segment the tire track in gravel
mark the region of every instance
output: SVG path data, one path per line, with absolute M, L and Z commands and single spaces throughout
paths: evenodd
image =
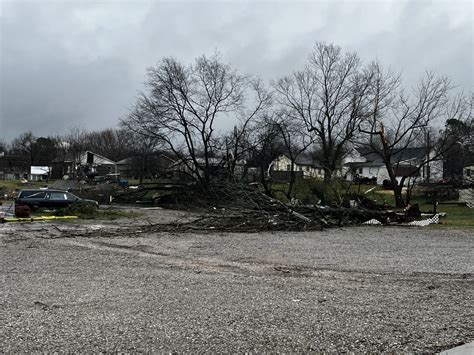
M 185 270 L 190 270 L 196 273 L 225 273 L 240 276 L 270 277 L 313 278 L 351 281 L 357 283 L 382 283 L 387 281 L 405 283 L 423 283 L 429 289 L 433 287 L 439 288 L 442 284 L 456 282 L 473 285 L 474 278 L 472 274 L 446 274 L 421 272 L 401 273 L 338 269 L 323 267 L 314 267 L 298 265 L 284 265 L 265 261 L 246 258 L 231 260 L 224 260 L 220 258 L 202 257 L 188 257 L 183 255 L 173 254 L 170 250 L 160 251 L 155 248 L 145 244 L 126 245 L 116 243 L 93 240 L 80 241 L 75 239 L 54 240 L 67 247 L 86 249 L 102 252 L 108 252 L 157 259 L 163 266 Z M 434 282 L 438 286 L 431 286 Z
M 171 254 L 171 253 L 159 251 L 147 245 L 142 244 L 134 245 L 126 245 L 100 241 L 80 241 L 68 239 L 70 240 L 61 240 L 61 244 L 72 247 L 86 247 L 92 250 L 99 251 L 103 251 L 143 257 L 156 258 L 159 262 L 165 266 L 177 268 L 185 270 L 191 270 L 197 273 L 205 272 L 208 273 L 226 273 L 243 276 L 267 276 L 273 270 L 273 275 L 284 274 L 289 274 L 290 272 L 281 272 L 278 265 L 270 265 L 266 268 L 254 263 L 244 263 L 232 261 L 225 261 L 213 258 L 195 257 L 189 257 Z M 306 277 L 311 276 L 314 272 L 309 272 L 301 269 L 293 268 L 292 276 Z M 280 267 L 283 270 L 290 269 L 287 267 Z M 298 270 L 298 274 L 294 273 Z

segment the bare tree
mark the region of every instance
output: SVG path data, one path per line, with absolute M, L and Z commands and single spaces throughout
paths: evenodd
M 230 177 L 243 179 L 246 174 L 237 174 L 236 169 L 237 165 L 242 163 L 249 158 L 251 153 L 259 143 L 259 134 L 261 125 L 264 124 L 265 118 L 270 114 L 269 110 L 272 106 L 272 93 L 267 90 L 260 79 L 253 79 L 248 82 L 256 96 L 255 100 L 257 104 L 252 109 L 252 111 L 245 111 L 237 117 L 238 123 L 230 133 L 223 138 L 223 145 L 226 151 L 226 166 L 229 172 Z
M 13 140 L 10 149 L 12 153 L 28 157 L 30 166 L 39 165 L 43 166 L 48 165 L 55 159 L 58 153 L 58 146 L 55 137 L 35 137 L 31 131 L 21 134 Z
M 33 147 L 35 152 L 33 162 L 34 165 L 45 166 L 49 166 L 54 159 L 58 156 L 58 143 L 54 137 L 39 137 L 34 141 Z
M 19 135 L 19 136 L 12 141 L 11 146 L 12 153 L 21 155 L 28 156 L 30 165 L 31 166 L 34 162 L 36 154 L 35 147 L 36 138 L 31 131 L 29 131 Z
M 0 141 L 0 153 L 8 153 L 10 149 L 10 145 L 4 140 L 2 138 Z
M 293 196 L 293 192 L 296 180 L 296 172 L 295 168 L 297 159 L 304 153 L 313 142 L 312 132 L 307 130 L 305 126 L 301 121 L 293 120 L 291 118 L 286 112 L 282 111 L 276 115 L 273 119 L 269 120 L 266 124 L 274 127 L 284 145 L 285 153 L 290 161 L 290 177 L 288 187 L 284 193 L 289 201 Z
M 222 63 L 218 55 L 210 57 L 201 56 L 191 66 L 185 66 L 172 58 L 163 58 L 157 66 L 148 69 L 147 91 L 141 93 L 137 100 L 135 107 L 127 119 L 122 121 L 122 125 L 143 136 L 154 137 L 163 142 L 178 157 L 196 181 L 206 188 L 210 185 L 213 169 L 212 157 L 222 152 L 221 142 L 216 135 L 216 121 L 240 119 L 243 123 L 255 116 L 269 104 L 269 97 L 262 86 L 253 85 L 250 79 L 237 73 L 228 65 Z M 255 92 L 254 108 L 245 111 L 245 103 L 251 91 Z
M 63 157 L 68 160 L 70 159 L 72 162 L 72 167 L 74 178 L 77 178 L 77 169 L 80 164 L 82 156 L 87 150 L 86 139 L 88 133 L 85 129 L 78 127 L 73 127 L 61 140 L 61 146 L 66 149 L 66 153 Z
M 87 149 L 115 161 L 118 161 L 127 157 L 128 153 L 125 148 L 130 138 L 128 134 L 124 130 L 108 128 L 103 130 L 88 132 L 85 136 L 85 141 L 84 143 Z
M 329 181 L 337 168 L 345 153 L 347 144 L 353 139 L 361 118 L 359 113 L 365 101 L 365 96 L 369 86 L 370 80 L 360 69 L 360 59 L 355 53 L 344 53 L 340 47 L 317 42 L 305 68 L 277 81 L 274 86 L 278 94 L 279 103 L 283 106 L 293 120 L 299 120 L 304 123 L 308 131 L 314 133 L 315 141 L 320 147 L 319 162 L 324 168 L 325 174 L 325 181 Z
M 157 138 L 150 136 L 145 136 L 132 132 L 128 132 L 127 143 L 123 148 L 127 153 L 131 159 L 131 173 L 135 176 L 139 178 L 139 183 L 142 184 L 145 177 L 152 177 L 156 175 L 158 170 L 157 155 L 157 150 L 160 146 L 160 142 Z
M 421 169 L 442 156 L 450 147 L 453 142 L 450 138 L 451 132 L 447 130 L 441 131 L 437 137 L 433 137 L 436 125 L 451 119 L 465 120 L 472 116 L 472 105 L 466 97 L 462 95 L 451 97 L 452 85 L 446 77 L 439 77 L 429 71 L 409 96 L 401 87 L 400 76 L 384 70 L 379 63 L 373 63 L 370 67 L 373 78 L 370 85 L 370 92 L 368 103 L 364 108 L 364 120 L 360 125 L 360 131 L 366 135 L 364 143 L 383 160 L 390 180 L 394 189 L 395 202 L 397 207 L 404 207 L 411 197 L 411 189 L 414 185 Z M 424 159 L 408 166 L 410 171 L 403 175 L 398 182 L 396 171 L 402 167 L 402 163 L 406 160 L 405 154 L 407 148 L 422 147 L 426 150 Z M 401 195 L 405 183 L 409 184 L 406 199 Z
M 458 184 L 463 184 L 463 167 L 471 162 L 470 157 L 472 153 L 474 135 L 474 125 L 473 120 L 469 121 L 460 121 L 456 119 L 453 119 L 446 122 L 445 128 L 448 139 L 447 144 L 449 148 L 443 156 L 444 160 L 444 164 L 443 168 L 444 178 L 451 183 Z
M 272 182 L 269 172 L 275 159 L 286 152 L 285 145 L 281 138 L 280 133 L 276 126 L 265 123 L 255 127 L 255 140 L 251 145 L 248 162 L 250 166 L 258 168 L 258 176 L 266 194 L 269 196 L 273 196 Z M 268 118 L 265 119 L 268 123 Z

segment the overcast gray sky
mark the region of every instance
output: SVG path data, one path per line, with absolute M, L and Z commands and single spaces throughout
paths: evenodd
M 256 74 L 268 81 L 282 76 L 302 66 L 316 41 L 332 42 L 357 53 L 366 61 L 376 58 L 396 71 L 403 71 L 405 82 L 412 85 L 428 68 L 448 76 L 462 89 L 468 91 L 474 88 L 473 1 L 289 1 L 263 1 L 259 2 L 237 1 L 186 1 L 164 2 L 136 1 L 16 1 L 0 0 L 0 68 L 0 139 L 10 140 L 21 132 L 32 130 L 36 136 L 63 133 L 73 126 L 94 129 L 112 127 L 126 114 L 145 78 L 145 70 L 163 56 L 174 56 L 186 63 L 198 56 L 219 50 L 225 60 L 242 73 Z

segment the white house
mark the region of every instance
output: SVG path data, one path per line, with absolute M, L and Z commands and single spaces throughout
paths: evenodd
M 415 176 L 421 181 L 426 181 L 429 175 L 430 181 L 438 181 L 443 179 L 443 163 L 441 159 L 433 161 L 419 169 L 420 164 L 426 161 L 426 148 L 422 147 L 416 147 L 412 148 L 406 148 L 392 155 L 392 162 L 397 180 L 400 181 L 402 177 Z M 369 148 L 362 147 L 353 150 L 346 158 L 343 171 L 346 179 L 352 181 L 356 178 L 375 178 L 378 185 L 382 184 L 383 180 L 390 179 L 385 164 L 379 155 L 375 153 Z M 430 152 L 430 157 L 433 157 L 434 152 Z
M 83 168 L 87 168 L 87 173 L 97 173 L 105 175 L 106 174 L 113 174 L 117 173 L 117 167 L 116 162 L 112 160 L 90 151 L 86 151 L 86 152 L 82 154 L 79 161 L 79 165 L 83 167 Z
M 28 179 L 34 181 L 38 181 L 43 180 L 48 178 L 50 173 L 50 167 L 46 166 L 31 166 L 30 169 L 30 173 L 28 177 Z
M 112 160 L 90 151 L 87 151 L 81 155 L 80 160 L 80 165 L 89 165 L 93 166 L 102 165 L 114 165 L 117 163 L 113 161 Z
M 310 156 L 300 156 L 295 160 L 294 171 L 299 172 L 300 170 L 303 174 L 303 178 L 324 178 L 324 171 L 323 167 L 313 161 Z M 291 159 L 285 155 L 281 155 L 271 163 L 271 170 L 276 171 L 280 171 L 291 172 Z
M 467 184 L 471 184 L 474 183 L 474 165 L 471 165 L 463 167 L 463 183 Z

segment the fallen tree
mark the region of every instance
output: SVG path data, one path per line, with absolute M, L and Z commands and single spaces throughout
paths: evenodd
M 244 232 L 275 231 L 304 231 L 341 226 L 362 224 L 370 220 L 375 220 L 381 224 L 397 224 L 409 222 L 421 216 L 413 214 L 413 208 L 403 212 L 386 211 L 385 206 L 368 203 L 367 198 L 353 195 L 348 195 L 349 200 L 342 199 L 343 203 L 334 206 L 286 204 L 277 199 L 270 197 L 260 189 L 239 183 L 223 182 L 216 182 L 205 190 L 201 189 L 199 185 L 180 185 L 176 190 L 170 190 L 169 185 L 162 185 L 166 188 L 160 191 L 166 193 L 154 201 L 159 205 L 166 208 L 192 210 L 197 210 L 203 213 L 202 217 L 191 222 L 166 225 L 152 222 L 146 227 L 146 231 L 174 231 L 178 232 L 195 231 L 221 231 Z M 133 193 L 137 196 L 141 196 L 143 192 L 138 189 Z M 143 191 L 149 191 L 149 187 L 143 187 Z

